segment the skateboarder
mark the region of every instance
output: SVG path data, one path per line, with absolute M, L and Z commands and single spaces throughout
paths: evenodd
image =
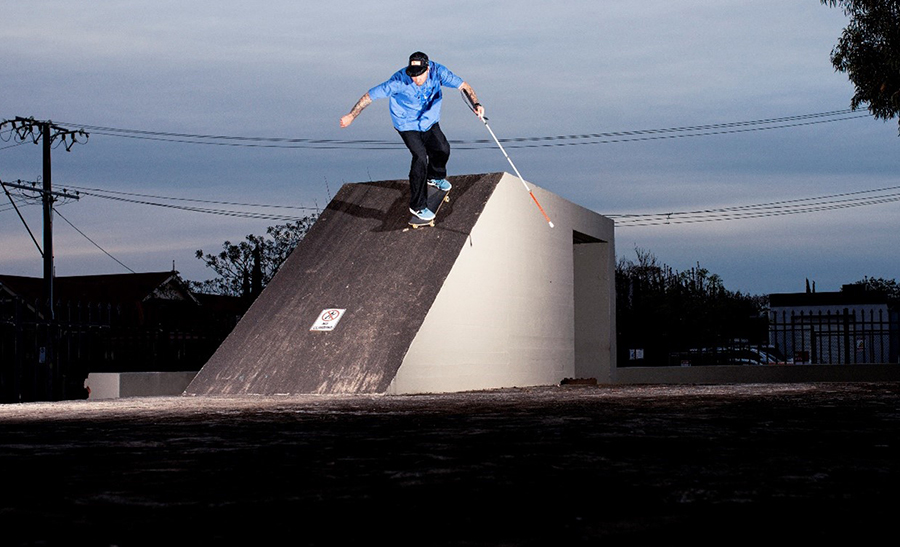
M 429 60 L 425 53 L 415 52 L 410 56 L 408 66 L 398 71 L 382 84 L 374 87 L 361 97 L 348 114 L 341 118 L 340 124 L 342 128 L 350 125 L 363 109 L 376 100 L 390 97 L 390 112 L 393 124 L 412 155 L 409 179 L 411 193 L 410 200 L 410 212 L 425 221 L 433 220 L 435 215 L 426 205 L 427 188 L 426 183 L 444 191 L 449 190 L 451 185 L 446 179 L 446 166 L 450 152 L 450 146 L 439 125 L 442 97 L 441 86 L 460 89 L 469 95 L 479 117 L 484 117 L 484 109 L 478 102 L 475 92 L 468 84 L 444 66 Z

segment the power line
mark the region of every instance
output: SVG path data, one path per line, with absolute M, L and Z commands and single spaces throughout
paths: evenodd
M 72 190 L 76 192 L 72 197 L 89 196 L 114 201 L 203 213 L 255 219 L 285 221 L 301 220 L 303 216 L 279 215 L 281 214 L 187 206 L 161 203 L 167 201 L 183 202 L 267 209 L 285 209 L 316 212 L 320 211 L 318 207 L 272 204 L 247 203 L 154 195 L 69 185 L 64 191 Z M 147 199 L 133 199 L 135 198 L 149 198 Z M 1 212 L 9 209 L 0 209 Z
M 54 209 L 55 213 L 59 216 L 77 232 L 101 251 L 105 254 L 130 272 L 135 274 L 136 272 L 123 263 L 104 249 L 92 239 L 79 229 L 70 221 L 64 216 L 60 212 L 55 206 Z
M 334 149 L 359 147 L 365 149 L 399 148 L 405 146 L 395 141 L 375 140 L 351 140 L 267 137 L 217 135 L 163 132 L 96 126 L 83 126 L 91 129 L 92 133 L 106 136 L 187 144 L 196 144 L 241 147 Z
M 613 214 L 605 215 L 615 220 L 617 227 L 635 227 L 737 220 L 810 213 L 900 202 L 900 186 L 877 189 L 843 193 L 809 198 L 803 198 L 758 204 L 699 210 L 661 213 Z
M 14 144 L 2 147 L 0 147 L 0 151 L 1 151 L 17 147 L 26 144 L 25 140 Z
M 405 146 L 401 143 L 385 141 L 381 142 L 375 141 L 367 145 L 357 145 L 351 141 L 336 141 L 331 144 L 324 142 L 308 142 L 304 139 L 274 139 L 233 137 L 197 136 L 193 138 L 178 138 L 135 134 L 108 132 L 100 130 L 92 130 L 92 134 L 99 135 L 133 139 L 167 142 L 185 144 L 193 144 L 217 146 L 251 148 L 302 149 L 350 149 L 381 150 L 400 149 Z M 231 139 L 237 141 L 257 141 L 256 143 L 238 142 L 224 142 L 217 139 Z M 268 140 L 270 144 L 263 144 Z
M 84 187 L 70 185 L 67 187 L 87 195 L 91 195 L 97 197 L 105 197 L 97 193 L 110 194 L 175 201 L 179 201 L 221 205 L 268 208 L 275 208 L 305 210 L 318 211 L 317 207 L 265 204 L 245 203 L 188 198 L 170 197 L 146 194 L 108 190 L 96 188 Z
M 749 219 L 809 213 L 890 203 L 900 201 L 900 186 L 883 188 L 763 203 L 708 209 L 654 213 L 629 213 L 604 215 L 615 220 L 617 227 L 638 227 Z M 248 203 L 161 196 L 156 195 L 106 190 L 70 185 L 67 189 L 77 190 L 78 194 L 120 202 L 231 217 L 290 222 L 300 220 L 304 217 L 269 213 L 177 205 L 137 198 L 247 207 L 317 211 L 315 207 Z M 13 209 L 9 205 L 0 212 Z
M 5 183 L 1 180 L 0 183 L 10 202 L 1 207 L 0 212 L 10 210 L 15 206 L 23 207 L 33 205 L 40 203 L 40 196 L 29 196 L 22 194 L 12 195 L 6 187 Z
M 544 136 L 517 137 L 499 140 L 511 148 L 544 147 L 607 144 L 730 134 L 800 127 L 869 117 L 868 113 L 862 113 L 849 109 L 744 121 L 662 128 L 596 133 Z M 400 142 L 392 140 L 353 140 L 221 135 L 164 132 L 77 124 L 96 135 L 187 144 L 263 148 L 304 149 L 355 149 L 370 150 L 401 149 L 405 146 Z M 462 150 L 474 150 L 492 147 L 493 141 L 486 139 L 450 140 L 456 148 Z
M 519 137 L 500 140 L 512 148 L 567 146 L 618 143 L 728 134 L 788 128 L 868 117 L 868 113 L 857 113 L 852 108 L 815 113 L 735 122 L 613 132 L 547 136 Z M 821 201 L 830 198 L 852 196 L 856 193 L 710 210 L 658 213 L 645 213 L 607 216 L 617 219 L 617 226 L 647 226 L 742 219 L 805 213 L 894 202 L 899 196 L 890 194 L 869 199 L 847 199 L 831 202 Z M 155 140 L 193 144 L 282 148 L 354 148 L 371 149 L 402 148 L 401 144 L 393 141 L 255 137 L 164 132 L 83 125 L 84 129 L 96 134 L 127 138 Z M 179 205 L 147 200 L 154 200 L 273 209 L 319 210 L 311 207 L 245 203 L 172 197 L 71 186 L 75 190 L 90 196 L 121 202 L 226 216 L 279 221 L 294 221 L 302 218 L 296 216 Z M 477 149 L 492 142 L 486 139 L 452 141 L 461 149 Z M 861 192 L 866 193 L 890 190 L 883 189 Z M 8 140 L 0 134 L 0 140 Z
M 592 140 L 572 142 L 517 145 L 510 145 L 509 148 L 537 148 L 622 143 L 709 136 L 733 134 L 791 128 L 829 123 L 867 117 L 869 115 L 855 115 L 829 119 L 768 126 L 749 127 L 738 129 L 717 130 L 713 131 L 705 130 L 699 130 L 692 132 L 684 132 L 680 129 L 660 130 L 649 130 L 645 133 L 631 132 L 621 133 L 624 137 L 614 137 L 615 133 L 609 133 L 610 137 L 599 138 Z M 472 149 L 464 147 L 457 147 L 461 149 Z M 542 140 L 554 139 L 552 138 L 542 138 Z
M 209 214 L 234 217 L 266 220 L 277 221 L 293 221 L 300 220 L 304 217 L 286 215 L 268 214 L 255 212 L 228 210 L 176 205 L 151 201 L 126 198 L 109 195 L 93 194 L 86 194 L 95 197 L 114 201 L 179 210 Z
M 7 211 L 14 210 L 16 206 L 19 207 L 24 207 L 31 206 L 39 204 L 32 200 L 28 200 L 21 198 L 14 198 L 13 204 L 0 206 L 0 214 Z

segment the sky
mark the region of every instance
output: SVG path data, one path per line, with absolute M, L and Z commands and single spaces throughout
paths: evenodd
M 607 1 L 429 2 L 294 2 L 74 0 L 22 2 L 0 0 L 0 39 L 2 43 L 0 121 L 19 117 L 49 120 L 66 129 L 88 128 L 88 141 L 52 150 L 52 188 L 79 190 L 79 199 L 58 202 L 53 234 L 57 276 L 177 270 L 187 279 L 201 281 L 215 276 L 194 253 L 220 251 L 223 245 L 324 208 L 342 184 L 407 178 L 410 157 L 390 123 L 386 100 L 371 104 L 349 128 L 339 129 L 339 120 L 365 92 L 404 66 L 411 53 L 420 49 L 473 85 L 494 131 L 525 180 L 616 221 L 616 256 L 635 261 L 638 249 L 679 271 L 699 266 L 721 277 L 726 289 L 752 294 L 804 291 L 807 278 L 822 293 L 867 277 L 900 278 L 900 256 L 895 252 L 900 226 L 897 198 L 898 125 L 848 111 L 853 89 L 845 74 L 836 72 L 828 57 L 848 20 L 843 12 L 810 0 Z M 453 90 L 446 89 L 441 126 L 453 145 L 450 175 L 512 170 L 500 150 Z M 40 277 L 44 263 L 26 227 L 42 242 L 40 202 L 14 192 L 19 214 L 5 195 L 0 195 L 0 273 Z M 0 181 L 28 183 L 42 179 L 42 148 L 30 141 L 21 144 L 6 131 L 0 135 Z

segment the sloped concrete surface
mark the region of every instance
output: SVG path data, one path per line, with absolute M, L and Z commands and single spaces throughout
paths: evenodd
M 346 395 L 275 397 L 172 397 L 0 405 L 0 546 L 329 545 L 472 546 L 619 545 L 765 545 L 773 542 L 800 545 L 876 545 L 892 535 L 900 473 L 900 383 L 826 383 L 804 384 L 697 386 L 567 386 L 421 396 Z
M 484 206 L 503 173 L 452 177 L 451 201 L 442 207 L 434 228 L 408 229 L 408 181 L 402 180 L 344 185 L 300 244 L 185 392 L 191 395 L 334 393 L 381 393 L 386 390 Z M 328 332 L 309 331 L 324 309 L 331 308 L 347 310 L 335 329 Z

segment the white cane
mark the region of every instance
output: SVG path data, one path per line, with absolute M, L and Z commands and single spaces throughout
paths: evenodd
M 478 117 L 483 123 L 502 152 L 518 177 L 551 228 L 555 227 L 532 191 L 528 186 L 511 159 L 492 130 L 487 122 L 487 118 L 483 116 Z M 462 89 L 460 90 L 465 102 L 473 112 L 477 112 L 471 97 Z

